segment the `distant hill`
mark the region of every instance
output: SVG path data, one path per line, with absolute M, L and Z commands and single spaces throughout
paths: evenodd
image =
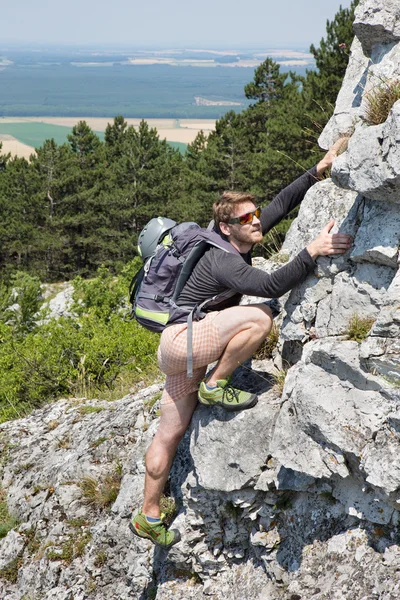
M 210 50 L 137 50 L 126 52 L 94 52 L 74 50 L 57 50 L 49 48 L 41 51 L 3 49 L 0 58 L 0 83 L 2 91 L 0 102 L 0 116 L 72 116 L 113 117 L 120 113 L 126 117 L 149 118 L 220 118 L 229 110 L 240 110 L 249 104 L 244 95 L 243 88 L 252 78 L 255 67 L 269 55 L 282 64 L 283 72 L 291 69 L 303 74 L 306 68 L 313 68 L 313 58 L 303 49 L 259 49 L 254 51 Z M 207 98 L 207 103 L 196 104 L 196 97 Z

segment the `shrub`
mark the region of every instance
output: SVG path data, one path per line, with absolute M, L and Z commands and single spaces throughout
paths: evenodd
M 3 285 L 0 294 L 1 298 L 0 302 L 1 306 L 1 319 L 9 324 L 13 327 L 15 333 L 19 333 L 31 330 L 34 326 L 35 322 L 35 316 L 39 308 L 41 293 L 41 285 L 40 280 L 36 277 L 31 276 L 26 273 L 19 271 L 12 275 L 9 289 Z M 15 309 L 9 309 L 14 304 Z
M 80 281 L 77 288 L 80 296 L 87 305 L 75 304 L 77 316 L 73 318 L 65 317 L 25 329 L 21 335 L 15 335 L 15 325 L 5 323 L 0 314 L 0 422 L 20 417 L 47 401 L 65 396 L 105 397 L 110 400 L 124 395 L 138 382 L 147 381 L 156 374 L 156 350 L 158 343 L 158 336 L 147 331 L 135 322 L 125 318 L 128 283 L 131 273 L 128 267 L 117 279 L 102 271 L 97 278 L 89 282 Z
M 385 122 L 394 103 L 400 100 L 400 80 L 389 80 L 374 87 L 368 92 L 366 94 L 366 105 L 364 113 L 364 120 L 371 125 L 377 125 Z

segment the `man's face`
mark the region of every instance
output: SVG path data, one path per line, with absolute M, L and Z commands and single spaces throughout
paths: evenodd
M 249 245 L 251 246 L 262 241 L 262 232 L 260 220 L 254 215 L 253 216 L 252 222 L 244 225 L 236 224 L 230 224 L 226 226 L 229 228 L 229 234 L 230 242 L 241 247 L 245 245 Z M 235 211 L 232 217 L 239 217 L 247 213 L 250 213 L 256 210 L 254 203 L 249 201 L 250 202 L 245 202 L 235 206 Z

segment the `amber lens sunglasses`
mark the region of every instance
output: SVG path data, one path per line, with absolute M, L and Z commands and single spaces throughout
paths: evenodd
M 233 218 L 228 221 L 228 224 L 238 224 L 243 225 L 252 223 L 254 215 L 258 219 L 260 218 L 261 214 L 261 207 L 256 207 L 255 211 L 247 213 L 238 217 Z

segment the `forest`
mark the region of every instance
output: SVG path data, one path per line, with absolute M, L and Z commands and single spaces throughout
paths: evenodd
M 245 95 L 251 105 L 240 113 L 229 112 L 217 122 L 215 131 L 207 138 L 200 132 L 184 155 L 158 139 L 157 132 L 142 121 L 138 129 L 128 127 L 123 116 L 116 116 L 112 125 L 108 126 L 102 142 L 83 120 L 75 126 L 66 144 L 57 145 L 54 140 L 47 140 L 28 161 L 0 153 L 0 273 L 0 406 L 4 412 L 1 420 L 19 416 L 27 410 L 61 394 L 110 394 L 119 383 L 121 392 L 135 381 L 144 381 L 149 370 L 154 373 L 154 354 L 158 338 L 124 318 L 127 311 L 126 296 L 130 277 L 140 264 L 136 249 L 137 235 L 151 217 L 161 215 L 180 221 L 193 220 L 204 226 L 211 220 L 211 205 L 221 190 L 245 190 L 256 194 L 261 205 L 268 203 L 278 192 L 321 158 L 316 139 L 331 115 L 346 68 L 353 36 L 352 23 L 357 0 L 347 9 L 341 9 L 327 26 L 326 36 L 318 47 L 310 46 L 318 71 L 308 71 L 304 77 L 292 72 L 282 74 L 277 63 L 268 57 L 255 71 L 254 79 L 245 86 Z M 74 318 L 46 321 L 43 314 L 39 317 L 41 284 L 74 280 Z M 267 256 L 282 240 L 290 222 L 289 218 L 255 252 Z M 18 304 L 18 311 L 9 311 L 13 302 Z

